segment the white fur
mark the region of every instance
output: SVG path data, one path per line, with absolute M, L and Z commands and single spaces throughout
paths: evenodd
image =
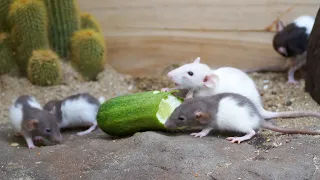
M 307 33 L 310 34 L 314 25 L 315 19 L 314 17 L 305 15 L 303 16 L 301 16 L 294 20 L 294 24 L 296 24 L 296 26 L 301 27 L 305 27 L 307 29 Z
M 105 102 L 105 99 L 102 95 L 101 98 L 100 96 L 98 100 L 100 103 L 101 104 Z
M 9 116 L 11 124 L 12 127 L 14 132 L 20 133 L 21 131 L 21 125 L 23 118 L 22 105 L 20 104 L 15 105 L 17 106 L 13 105 L 9 108 Z
M 62 122 L 60 126 L 60 128 L 81 126 L 86 123 L 91 123 L 96 124 L 96 117 L 98 110 L 99 107 L 89 103 L 87 101 L 84 97 L 80 97 L 80 98 L 72 100 L 68 100 L 63 103 L 61 107 L 62 115 Z
M 196 58 L 195 63 L 191 63 L 183 65 L 169 72 L 168 75 L 176 85 L 176 86 L 181 89 L 187 88 L 185 89 L 192 88 L 199 85 L 199 83 L 203 81 L 203 79 L 207 74 L 211 72 L 211 71 L 210 67 L 204 64 L 198 63 L 198 58 L 197 60 Z M 194 72 L 193 76 L 191 76 L 187 73 L 190 71 Z
M 237 101 L 236 101 L 231 97 L 227 97 L 222 99 L 219 103 L 217 117 L 217 125 L 219 129 L 224 130 L 236 131 L 244 133 L 249 133 L 260 126 L 260 120 L 258 116 L 250 116 L 250 110 L 248 106 L 241 106 L 237 105 Z
M 179 84 L 177 87 L 180 88 L 197 88 L 197 90 L 194 94 L 195 97 L 202 96 L 210 96 L 225 92 L 234 93 L 242 95 L 250 99 L 256 106 L 259 111 L 263 117 L 271 115 L 269 114 L 273 112 L 266 111 L 263 107 L 260 95 L 253 80 L 244 72 L 238 69 L 230 67 L 222 67 L 215 70 L 211 70 L 210 67 L 204 64 L 198 62 L 196 63 L 192 63 L 186 64 L 180 67 L 169 72 L 168 75 L 172 81 Z M 205 87 L 203 84 L 204 77 L 211 73 L 212 73 L 218 76 L 215 86 L 212 88 Z M 182 76 L 186 76 L 187 71 L 191 70 L 195 73 L 193 76 L 187 79 L 182 78 Z
M 23 113 L 22 108 L 23 110 L 23 106 L 24 105 L 20 104 L 15 105 L 15 102 L 12 103 L 14 103 L 9 109 L 9 116 L 13 130 L 16 132 L 21 132 L 21 126 L 23 119 Z M 31 97 L 31 99 L 27 102 L 31 107 L 39 109 L 43 109 L 42 108 L 38 101 L 33 97 Z M 17 99 L 13 100 L 16 101 Z

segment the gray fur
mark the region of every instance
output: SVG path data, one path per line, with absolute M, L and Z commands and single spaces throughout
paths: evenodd
M 52 111 L 54 107 L 55 109 L 55 113 L 58 119 L 58 122 L 61 123 L 62 119 L 62 113 L 61 109 L 62 105 L 63 104 L 67 101 L 71 101 L 76 100 L 82 97 L 86 99 L 88 103 L 92 104 L 98 107 L 100 106 L 100 102 L 94 97 L 88 93 L 79 93 L 70 96 L 62 100 L 52 100 L 47 103 L 44 105 L 44 109 L 48 111 Z
M 250 114 L 253 118 L 253 116 L 258 116 L 262 123 L 263 118 L 256 107 L 255 106 L 248 98 L 239 94 L 231 93 L 221 93 L 216 95 L 204 97 L 199 97 L 188 99 L 187 99 L 183 102 L 184 108 L 177 107 L 174 111 L 169 118 L 170 120 L 166 121 L 167 125 L 169 126 L 174 125 L 170 123 L 174 123 L 179 126 L 179 123 L 181 126 L 181 122 L 179 122 L 178 117 L 180 115 L 184 116 L 187 119 L 191 126 L 205 126 L 198 123 L 194 122 L 194 114 L 192 114 L 198 110 L 200 110 L 204 112 L 209 112 L 211 119 L 215 120 L 217 117 L 218 110 L 219 104 L 222 99 L 230 97 L 239 103 L 237 104 L 241 107 L 246 107 L 250 110 Z M 210 124 L 211 126 L 216 127 L 215 125 L 216 121 L 211 121 Z
M 21 105 L 22 107 L 23 117 L 22 126 L 23 131 L 28 131 L 23 125 L 24 124 L 31 120 L 38 120 L 39 122 L 36 126 L 36 128 L 30 132 L 29 133 L 33 136 L 31 137 L 39 136 L 44 137 L 53 142 L 61 141 L 61 137 L 60 130 L 58 126 L 56 117 L 54 115 L 47 111 L 40 109 L 32 107 L 28 102 L 35 98 L 31 97 L 33 96 L 23 95 L 18 98 L 15 102 L 15 106 Z M 48 129 L 52 132 L 46 132 L 46 129 Z

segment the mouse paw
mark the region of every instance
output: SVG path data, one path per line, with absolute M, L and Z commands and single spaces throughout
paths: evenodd
M 293 85 L 299 85 L 300 84 L 299 81 L 293 80 L 291 79 L 287 81 L 288 84 Z
M 236 143 L 236 141 L 239 145 L 242 141 L 246 140 L 241 137 L 227 137 L 226 140 L 230 141 L 232 143 Z
M 196 137 L 201 137 L 199 138 L 206 136 L 207 134 L 203 132 L 198 132 L 200 133 L 192 133 L 189 135 Z
M 34 149 L 35 147 L 35 145 L 28 145 L 29 150 L 30 149 Z
M 40 136 L 35 136 L 34 138 L 33 136 L 33 141 L 34 141 L 38 143 L 42 143 L 43 142 L 43 138 Z
M 163 88 L 162 87 L 161 92 L 169 92 L 170 90 L 170 88 Z

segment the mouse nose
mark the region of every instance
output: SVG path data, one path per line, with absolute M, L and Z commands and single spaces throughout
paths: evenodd
M 173 77 L 173 73 L 171 72 L 172 71 L 168 72 L 167 76 L 171 79 Z

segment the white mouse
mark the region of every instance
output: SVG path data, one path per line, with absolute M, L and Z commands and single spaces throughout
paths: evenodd
M 306 134 L 319 135 L 320 131 L 297 129 L 282 128 L 271 124 L 263 119 L 255 105 L 246 97 L 238 94 L 230 93 L 221 93 L 213 96 L 190 98 L 186 99 L 181 105 L 177 107 L 166 121 L 164 126 L 169 129 L 189 128 L 194 129 L 200 126 L 201 132 L 191 134 L 192 136 L 199 137 L 207 136 L 211 130 L 232 131 L 245 134 L 244 136 L 238 137 L 229 137 L 226 139 L 233 143 L 240 142 L 251 139 L 257 132 L 261 128 L 268 129 L 270 130 L 287 134 Z
M 250 99 L 256 106 L 260 113 L 264 119 L 280 118 L 291 117 L 296 117 L 311 116 L 320 117 L 320 113 L 309 111 L 298 111 L 276 112 L 269 111 L 264 109 L 260 95 L 253 80 L 244 72 L 236 68 L 230 67 L 223 67 L 213 70 L 207 65 L 200 62 L 200 56 L 191 63 L 185 64 L 169 72 L 167 75 L 175 84 L 177 86 L 174 88 L 163 88 L 162 91 L 186 89 L 194 91 L 194 97 L 203 96 L 210 96 L 215 95 L 221 93 L 234 93 L 242 95 Z
M 96 117 L 99 108 L 101 104 L 105 101 L 104 97 L 100 97 L 99 100 L 87 93 L 80 93 L 78 94 L 72 95 L 62 100 L 52 100 L 45 104 L 44 109 L 53 113 L 56 114 L 59 121 L 58 123 L 60 128 L 69 128 L 89 126 L 88 130 L 76 133 L 80 136 L 90 133 L 96 129 L 97 125 Z

